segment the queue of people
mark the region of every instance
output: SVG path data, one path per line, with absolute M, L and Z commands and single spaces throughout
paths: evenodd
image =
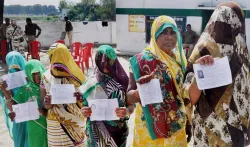
M 238 4 L 231 2 L 226 2 L 219 5 L 215 10 L 203 33 L 194 47 L 189 59 L 187 61 L 183 48 L 182 37 L 173 18 L 166 16 L 161 16 L 156 19 L 152 26 L 150 45 L 130 59 L 130 69 L 124 69 L 119 62 L 115 51 L 111 46 L 105 45 L 98 48 L 95 57 L 95 72 L 87 78 L 77 65 L 65 45 L 58 43 L 52 45 L 48 52 L 50 63 L 50 68 L 46 70 L 39 60 L 31 60 L 26 62 L 22 55 L 15 51 L 10 52 L 6 58 L 10 73 L 24 70 L 27 76 L 28 84 L 17 89 L 7 90 L 7 85 L 5 81 L 0 82 L 0 87 L 4 94 L 2 101 L 5 106 L 5 120 L 16 147 L 74 147 L 126 147 L 129 131 L 127 123 L 131 114 L 135 113 L 135 123 L 132 147 L 142 146 L 147 147 L 187 147 L 191 137 L 194 141 L 193 146 L 198 147 L 220 146 L 227 147 L 243 147 L 250 144 L 250 123 L 249 106 L 250 102 L 249 87 L 250 83 L 249 78 L 249 55 L 246 42 L 244 13 Z M 232 84 L 226 86 L 204 90 L 199 90 L 194 73 L 193 64 L 211 66 L 217 58 L 228 57 L 232 73 Z M 93 113 L 88 100 L 104 99 L 117 99 L 118 107 L 114 112 L 119 119 L 114 121 L 92 121 L 90 118 Z M 163 99 L 163 103 L 150 104 L 143 106 L 137 84 L 144 85 L 154 79 L 159 79 L 161 92 Z M 39 107 L 40 117 L 39 119 L 21 123 L 15 123 L 15 114 L 12 105 L 36 100 Z M 52 84 L 73 84 L 76 90 L 74 94 L 77 103 L 69 104 L 52 104 L 51 88 Z M 188 32 L 184 36 L 192 35 L 197 37 L 194 33 Z M 125 70 L 129 70 L 129 75 L 126 74 Z M 95 93 L 102 93 L 106 96 L 100 95 Z M 193 43 L 189 41 L 185 44 Z

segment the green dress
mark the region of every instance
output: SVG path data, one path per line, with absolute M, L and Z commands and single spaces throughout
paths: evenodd
M 26 64 L 25 69 L 26 74 L 29 81 L 27 85 L 23 87 L 19 90 L 18 94 L 16 94 L 15 99 L 20 103 L 25 103 L 31 101 L 37 101 L 38 107 L 42 109 L 42 106 L 40 98 L 40 85 L 35 83 L 34 83 L 32 75 L 34 73 L 40 72 L 40 76 L 41 75 L 45 72 L 45 69 L 41 62 L 37 60 L 31 60 Z M 40 116 L 40 118 L 34 121 L 29 121 L 27 122 L 28 132 L 28 139 L 29 147 L 48 147 L 47 130 L 46 131 L 47 126 L 46 117 L 44 116 Z

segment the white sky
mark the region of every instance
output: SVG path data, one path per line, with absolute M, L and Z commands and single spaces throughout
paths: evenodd
M 56 5 L 54 6 L 58 7 L 60 0 L 5 0 L 5 5 L 11 5 L 15 4 L 26 5 L 32 5 L 36 4 L 47 5 Z M 70 1 L 75 2 L 79 2 L 82 0 L 67 0 Z

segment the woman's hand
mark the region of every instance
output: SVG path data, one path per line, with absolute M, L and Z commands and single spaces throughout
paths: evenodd
M 8 87 L 8 86 L 6 82 L 7 81 L 1 81 L 0 84 L 0 88 L 3 92 L 7 92 L 6 88 Z
M 12 123 L 15 119 L 15 115 L 16 116 L 15 112 L 10 112 L 8 115 L 8 117 L 11 119 Z
M 43 116 L 47 116 L 47 110 L 46 110 L 43 108 L 39 108 L 38 110 L 40 115 Z
M 122 119 L 126 117 L 128 113 L 128 112 L 127 108 L 123 107 L 119 107 L 121 108 L 116 108 L 115 112 L 116 112 L 117 117 L 122 118 Z
M 204 65 L 209 65 L 209 66 L 213 64 L 214 64 L 214 59 L 211 55 L 208 55 L 204 56 L 198 59 L 198 61 L 197 59 L 195 63 L 197 64 Z
M 89 107 L 84 107 L 81 109 L 83 114 L 85 118 L 89 118 L 91 116 L 92 112 L 91 108 Z
M 44 104 L 47 110 L 48 109 L 49 109 L 53 107 L 52 103 L 51 105 L 52 96 L 48 94 L 44 97 Z
M 137 83 L 142 84 L 148 83 L 153 79 L 154 79 L 155 72 L 153 72 L 149 75 L 147 75 L 143 76 L 136 81 Z

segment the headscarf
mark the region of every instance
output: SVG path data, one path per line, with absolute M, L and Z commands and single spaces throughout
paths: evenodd
M 147 50 L 154 54 L 158 59 L 167 65 L 172 64 L 176 64 L 173 62 L 175 62 L 170 56 L 159 48 L 156 42 L 157 37 L 167 28 L 169 27 L 173 29 L 174 33 L 175 31 L 177 36 L 177 41 L 176 48 L 174 51 L 176 55 L 176 60 L 181 64 L 183 72 L 185 71 L 185 67 L 187 63 L 186 60 L 182 45 L 182 39 L 181 34 L 180 34 L 175 21 L 174 19 L 168 16 L 159 16 L 153 23 L 151 31 L 151 38 L 150 45 L 145 49 Z
M 103 45 L 98 48 L 95 60 L 96 64 L 96 73 L 98 82 L 104 81 L 105 76 L 111 77 L 112 78 L 124 87 L 122 89 L 126 91 L 128 86 L 128 77 L 126 73 L 118 60 L 114 49 L 111 46 L 107 45 Z M 108 73 L 104 73 L 104 67 L 106 66 Z
M 24 70 L 25 68 L 26 61 L 24 57 L 18 52 L 16 51 L 11 51 L 13 52 L 9 52 L 6 57 L 6 60 L 9 70 L 8 74 L 9 73 L 13 73 L 17 71 L 14 69 Z
M 50 48 L 48 54 L 49 54 L 51 69 L 50 69 L 53 76 L 58 77 L 72 77 L 77 83 L 77 84 L 81 85 L 85 80 L 86 79 L 80 68 L 78 67 L 73 58 L 68 50 L 66 46 L 60 43 L 54 43 Z M 63 70 L 57 70 L 58 68 Z
M 177 67 L 181 65 L 182 73 L 181 73 L 182 75 L 185 71 L 185 68 L 187 64 L 186 58 L 183 51 L 182 44 L 182 38 L 177 27 L 176 23 L 173 18 L 172 18 L 168 16 L 159 16 L 153 23 L 151 31 L 151 38 L 150 45 L 144 50 L 149 51 L 156 56 L 156 58 L 167 65 L 171 73 L 171 76 L 174 78 L 172 79 L 176 79 L 177 74 L 178 76 L 179 69 L 174 67 Z M 175 59 L 171 57 L 166 53 L 159 48 L 156 42 L 157 37 L 168 27 L 172 28 L 176 33 L 177 37 L 177 41 L 176 48 L 172 51 L 175 53 L 176 59 Z M 174 81 L 179 94 L 182 95 L 181 92 L 182 94 L 181 88 L 182 90 L 182 83 L 181 85 L 175 80 Z
M 42 77 L 42 75 L 45 71 L 45 69 L 43 65 L 40 61 L 36 60 L 29 60 L 26 65 L 25 68 L 25 72 L 27 76 L 28 80 L 28 84 L 21 88 L 20 89 L 15 97 L 18 103 L 24 103 L 28 101 L 31 97 L 31 96 L 35 96 L 37 98 L 33 100 L 41 99 L 40 98 L 40 82 L 39 84 L 35 83 L 33 79 L 33 75 L 32 74 L 40 72 L 40 77 Z M 38 100 L 39 105 L 40 104 L 40 100 Z M 31 92 L 27 92 L 28 89 Z
M 219 137 L 221 146 L 244 146 L 244 134 L 246 135 L 248 131 L 247 130 L 249 126 L 249 106 L 250 102 L 249 95 L 249 87 L 250 83 L 249 78 L 249 55 L 246 43 L 245 24 L 244 14 L 239 5 L 233 2 L 225 2 L 218 6 L 213 13 L 206 27 L 194 49 L 189 59 L 190 63 L 187 69 L 186 79 L 191 79 L 194 74 L 193 71 L 193 63 L 202 56 L 209 55 L 215 58 L 221 58 L 226 56 L 228 57 L 232 75 L 232 84 L 216 88 L 206 90 L 202 93 L 196 106 L 196 111 L 197 113 L 194 122 L 198 124 L 202 122 L 205 124 L 213 124 L 214 127 L 205 130 L 210 133 L 208 134 L 198 133 L 201 131 L 197 128 L 195 128 L 196 131 L 194 136 L 198 134 L 202 140 L 206 137 L 210 140 L 214 140 L 213 143 L 218 143 L 218 135 Z M 195 143 L 202 144 L 205 142 L 199 142 L 200 139 L 195 138 Z M 191 82 L 195 85 L 195 79 Z M 214 124 L 214 119 L 217 122 Z M 213 146 L 212 144 L 207 146 Z

